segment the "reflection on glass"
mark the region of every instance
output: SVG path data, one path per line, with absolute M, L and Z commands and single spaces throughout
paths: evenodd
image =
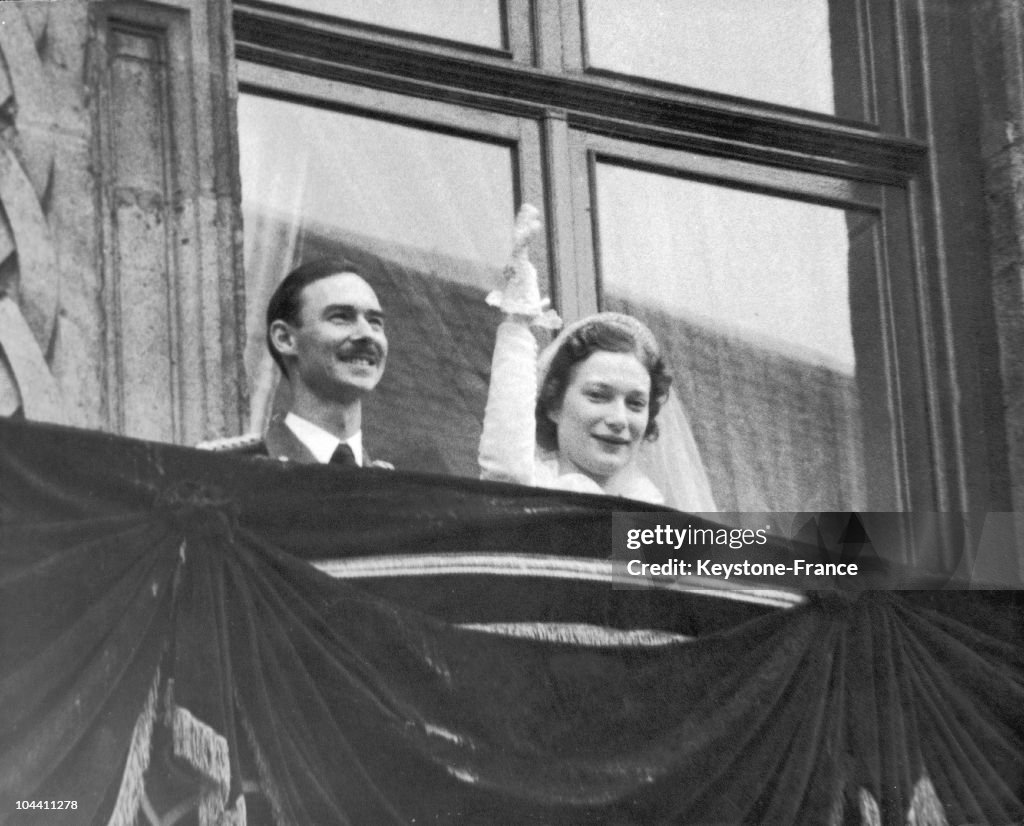
M 666 345 L 680 397 L 688 408 L 720 509 L 741 511 L 830 510 L 863 509 L 866 505 L 861 386 L 851 311 L 851 272 L 861 276 L 871 264 L 872 219 L 857 213 L 599 163 L 597 185 L 603 307 L 634 313 L 647 321 Z
M 629 0 L 587 0 L 583 3 L 587 53 L 592 67 L 829 114 L 837 113 L 833 86 L 833 43 L 828 0 Z M 848 41 L 840 44 L 841 49 L 856 49 L 855 28 Z M 840 0 L 852 7 L 851 0 Z
M 282 4 L 359 22 L 481 46 L 501 49 L 504 45 L 501 0 L 276 0 Z
M 494 324 L 482 297 L 496 284 L 509 250 L 511 221 L 515 211 L 512 147 L 244 94 L 238 103 L 248 308 L 246 364 L 253 384 L 253 426 L 263 423 L 274 393 L 276 373 L 264 350 L 264 314 L 269 296 L 280 279 L 299 261 L 322 256 L 340 256 L 352 262 L 373 285 L 387 314 L 391 349 L 386 376 L 366 407 L 363 424 L 370 444 L 387 446 L 386 458 L 407 469 L 442 470 L 477 475 L 476 454 Z

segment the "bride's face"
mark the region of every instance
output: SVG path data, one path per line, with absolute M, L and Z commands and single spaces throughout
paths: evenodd
M 602 484 L 633 461 L 647 427 L 651 381 L 648 371 L 633 354 L 598 350 L 571 368 L 568 383 L 560 406 L 547 414 L 556 426 L 560 461 Z

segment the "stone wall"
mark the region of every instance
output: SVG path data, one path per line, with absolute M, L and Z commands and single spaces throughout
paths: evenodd
M 1008 456 L 1014 511 L 1024 512 L 1024 10 L 1018 0 L 986 0 L 974 6 L 973 29 L 981 104 L 981 151 L 985 178 L 984 183 L 991 242 L 991 281 L 982 273 L 978 273 L 978 290 L 990 285 L 999 343 L 998 368 L 1001 376 Z
M 241 428 L 245 395 L 240 358 L 243 310 L 233 72 L 228 4 L 222 0 L 181 0 L 147 4 L 59 0 L 0 3 L 0 327 L 0 415 L 20 411 L 30 419 L 62 422 L 153 439 L 188 443 Z

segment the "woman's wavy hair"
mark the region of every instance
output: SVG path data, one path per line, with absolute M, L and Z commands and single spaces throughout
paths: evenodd
M 656 418 L 667 398 L 672 380 L 655 339 L 647 327 L 631 316 L 617 313 L 600 313 L 566 329 L 541 356 L 538 394 L 535 412 L 537 443 L 543 450 L 558 450 L 557 427 L 548 416 L 549 412 L 559 409 L 563 401 L 573 366 L 587 360 L 594 352 L 601 351 L 633 354 L 647 371 L 651 380 L 647 427 L 644 434 L 645 440 L 654 441 L 658 434 Z

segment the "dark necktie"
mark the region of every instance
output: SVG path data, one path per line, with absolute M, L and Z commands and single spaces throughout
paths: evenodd
M 335 450 L 332 455 L 329 463 L 337 466 L 354 467 L 358 467 L 352 448 L 347 443 L 340 443 Z

